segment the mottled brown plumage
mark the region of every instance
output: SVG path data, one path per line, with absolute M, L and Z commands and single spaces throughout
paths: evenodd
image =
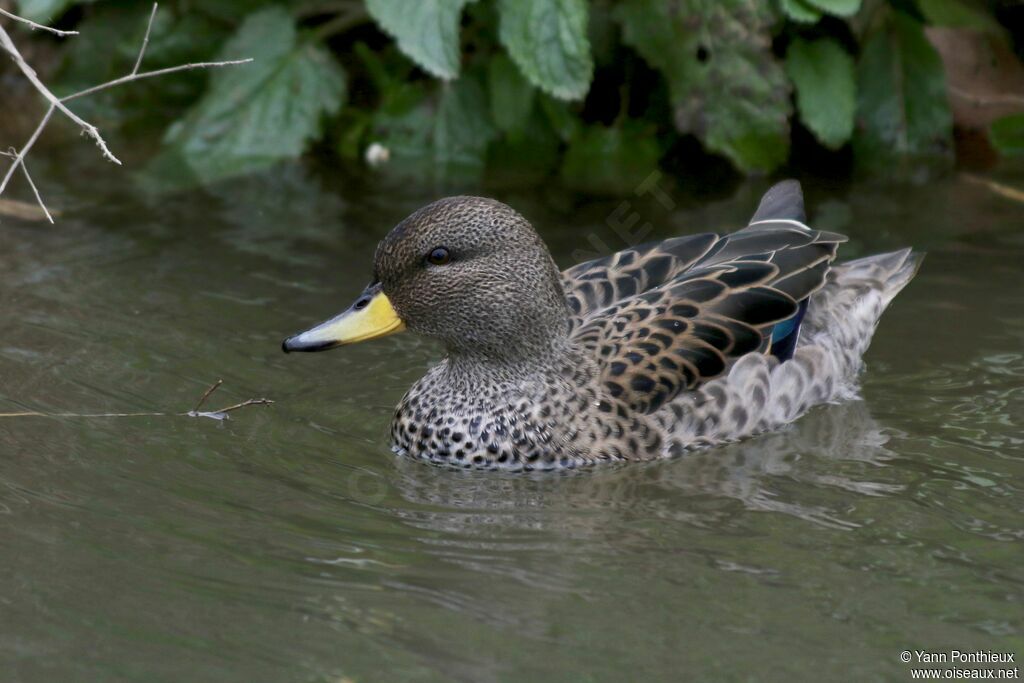
M 411 388 L 397 407 L 391 432 L 394 449 L 401 454 L 456 466 L 524 470 L 576 467 L 610 460 L 645 460 L 678 453 L 690 448 L 744 437 L 790 422 L 815 404 L 851 396 L 863 353 L 883 309 L 913 275 L 919 260 L 907 250 L 833 267 L 842 236 L 806 227 L 799 185 L 791 180 L 769 190 L 749 226 L 729 235 L 702 234 L 641 246 L 559 272 L 542 240 L 522 216 L 498 201 L 472 197 L 445 198 L 418 211 L 393 229 L 376 250 L 374 286 L 382 290 L 407 328 L 443 342 L 448 355 Z M 790 328 L 795 348 L 772 356 L 772 345 Z M 439 265 L 427 256 L 440 247 L 450 259 Z

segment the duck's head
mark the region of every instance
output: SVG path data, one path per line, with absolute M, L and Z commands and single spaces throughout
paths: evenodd
M 539 353 L 567 333 L 569 319 L 559 271 L 541 238 L 521 215 L 500 202 L 485 198 L 460 196 L 439 200 L 419 210 L 394 227 L 376 249 L 373 281 L 347 310 L 317 326 L 285 340 L 284 351 L 318 351 L 383 336 L 407 329 L 443 341 L 450 353 L 478 355 L 496 359 Z

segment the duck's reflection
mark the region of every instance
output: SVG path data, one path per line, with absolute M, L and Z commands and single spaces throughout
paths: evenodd
M 849 527 L 857 525 L 841 516 L 849 506 L 848 496 L 840 496 L 836 511 L 819 501 L 838 499 L 822 495 L 822 490 L 838 490 L 864 496 L 883 496 L 899 492 L 903 486 L 886 480 L 885 471 L 877 469 L 893 456 L 886 446 L 891 434 L 869 415 L 865 402 L 858 400 L 814 410 L 791 428 L 714 449 L 691 453 L 681 459 L 644 465 L 636 464 L 575 473 L 528 477 L 441 470 L 399 460 L 393 483 L 410 506 L 394 511 L 415 526 L 457 534 L 461 543 L 498 538 L 495 527 L 503 527 L 507 532 L 561 530 L 550 542 L 563 543 L 567 532 L 574 539 L 593 538 L 606 528 L 612 516 L 623 514 L 679 519 L 701 526 L 714 526 L 750 510 L 790 514 L 814 523 Z M 500 537 L 505 548 L 515 537 L 504 533 Z M 801 496 L 802 487 L 816 495 Z
M 602 620 L 610 592 L 650 575 L 650 593 L 634 588 L 628 598 L 653 610 L 681 590 L 693 602 L 714 584 L 707 572 L 745 572 L 767 582 L 788 581 L 790 550 L 765 550 L 761 537 L 775 525 L 754 529 L 750 513 L 794 517 L 836 534 L 857 525 L 847 517 L 852 503 L 863 496 L 887 495 L 902 490 L 884 463 L 893 456 L 886 446 L 892 434 L 873 419 L 862 401 L 816 409 L 785 431 L 720 448 L 692 453 L 678 460 L 530 477 L 447 470 L 398 459 L 383 508 L 406 529 L 402 535 L 416 547 L 385 569 L 376 568 L 364 579 L 374 586 L 372 616 L 357 594 L 339 590 L 319 605 L 340 628 L 352 628 L 412 655 L 418 662 L 454 680 L 501 680 L 486 647 L 475 657 L 453 647 L 443 628 L 435 634 L 407 628 L 406 623 L 462 624 L 466 618 L 477 625 L 480 642 L 501 642 L 509 637 L 546 640 L 555 624 L 575 623 L 583 613 Z
M 530 477 L 442 470 L 400 460 L 393 483 L 409 506 L 393 511 L 411 524 L 432 530 L 460 534 L 460 540 L 496 538 L 496 527 L 509 532 L 559 530 L 577 539 L 597 535 L 621 514 L 676 519 L 704 527 L 713 526 L 750 510 L 789 514 L 820 525 L 851 527 L 857 524 L 843 519 L 840 511 L 849 508 L 849 497 L 826 494 L 836 490 L 870 496 L 887 495 L 903 490 L 900 484 L 888 482 L 881 467 L 893 454 L 885 447 L 892 433 L 872 418 L 863 400 L 816 409 L 788 429 L 722 447 L 693 452 L 677 460 L 598 468 L 588 471 Z M 515 537 L 500 534 L 502 545 Z M 565 535 L 551 537 L 551 541 L 564 542 Z

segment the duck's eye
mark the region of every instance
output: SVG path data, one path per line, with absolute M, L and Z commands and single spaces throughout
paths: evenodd
M 449 250 L 443 247 L 436 247 L 426 257 L 427 262 L 433 265 L 444 265 L 450 262 L 451 258 Z

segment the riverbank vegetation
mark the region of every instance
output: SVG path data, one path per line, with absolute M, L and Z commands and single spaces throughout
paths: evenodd
M 984 166 L 1024 152 L 1024 4 L 1010 0 L 301 0 L 274 3 L 261 0 L 173 0 L 161 5 L 145 55 L 149 67 L 253 58 L 252 64 L 208 72 L 188 71 L 99 93 L 75 104 L 81 114 L 130 130 L 160 126 L 161 146 L 148 165 L 155 172 L 205 183 L 297 156 L 312 149 L 355 163 L 430 178 L 491 174 L 535 179 L 557 176 L 582 190 L 620 192 L 659 167 L 674 172 L 706 167 L 723 173 L 758 174 L 803 167 L 835 174 L 924 177 L 960 162 Z M 10 29 L 16 41 L 45 41 L 57 51 L 49 81 L 58 96 L 118 77 L 134 59 L 153 6 L 145 0 L 20 0 L 11 10 L 34 21 L 80 32 L 70 38 Z

